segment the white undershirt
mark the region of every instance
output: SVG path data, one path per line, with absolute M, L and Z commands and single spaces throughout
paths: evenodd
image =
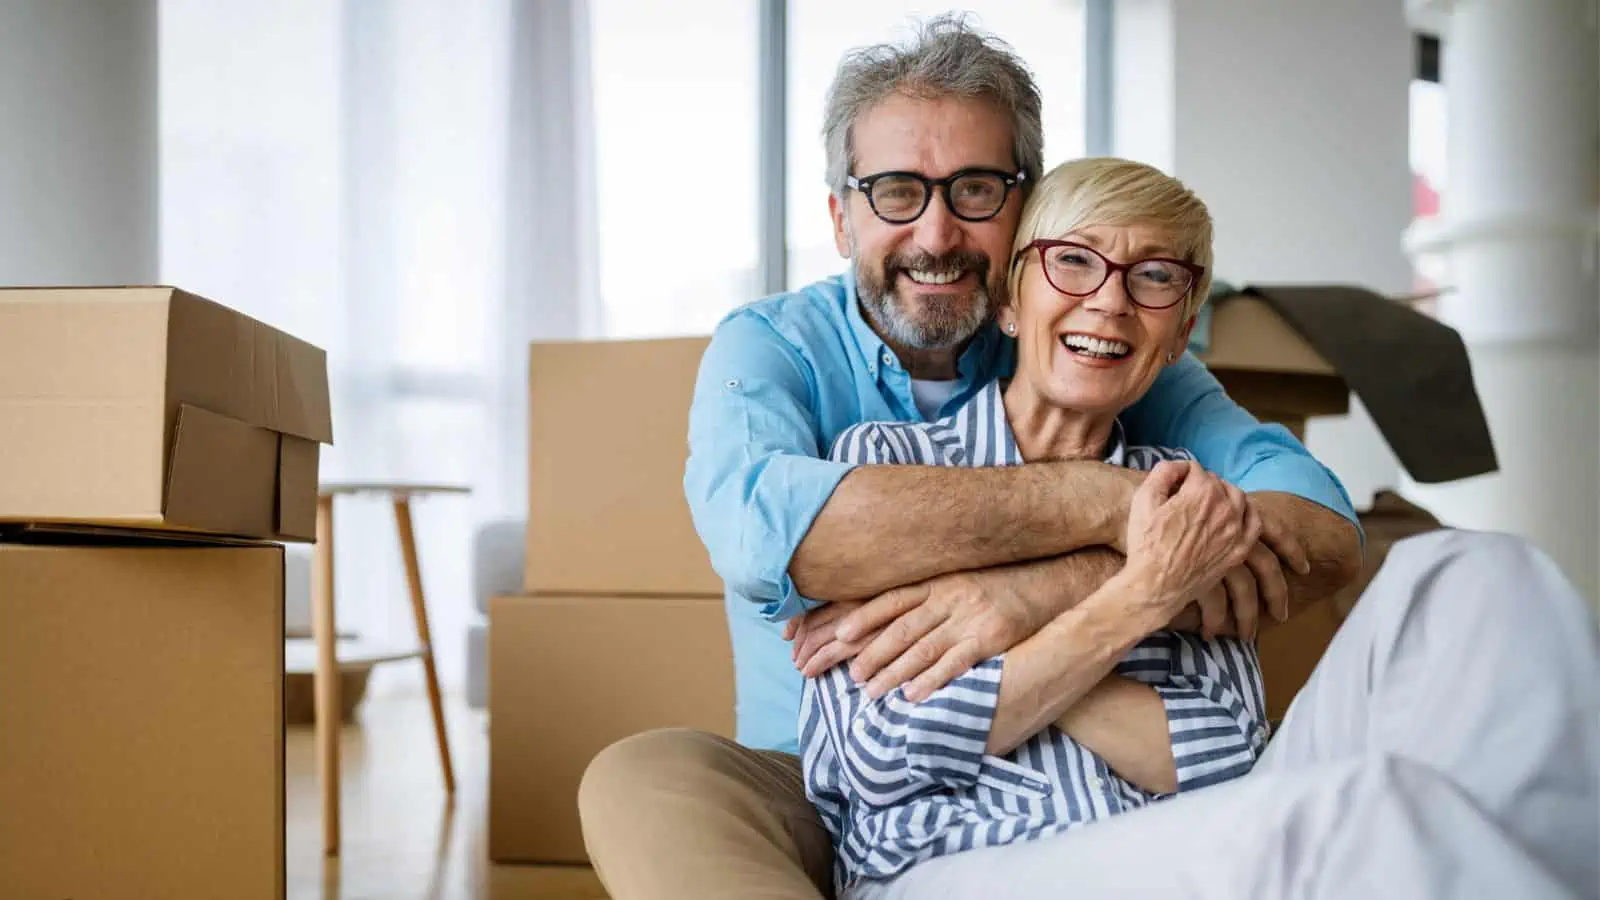
M 939 411 L 955 394 L 958 384 L 957 380 L 928 380 L 912 378 L 911 383 L 913 396 L 919 411 L 925 421 L 936 421 L 939 417 Z

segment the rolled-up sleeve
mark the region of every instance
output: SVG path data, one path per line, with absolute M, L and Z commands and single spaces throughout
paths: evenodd
M 1259 660 L 1253 644 L 1229 637 L 1205 641 L 1193 635 L 1173 634 L 1173 669 L 1164 680 L 1152 685 L 1164 704 L 1180 793 L 1237 778 L 1251 770 L 1266 746 L 1268 734 Z
M 1274 491 L 1294 494 L 1330 509 L 1359 526 L 1350 497 L 1333 473 L 1318 462 L 1285 427 L 1261 423 L 1228 396 L 1218 381 L 1198 360 L 1188 354 L 1162 372 L 1146 396 L 1122 417 L 1135 442 L 1186 448 L 1203 466 L 1246 491 Z
M 774 621 L 792 618 L 815 605 L 797 592 L 787 571 L 793 554 L 840 480 L 854 467 L 850 464 L 822 459 L 809 366 L 792 345 L 756 314 L 738 313 L 721 323 L 702 358 L 689 417 L 689 454 L 683 483 L 694 523 L 716 571 L 733 591 L 761 605 L 761 614 Z
M 806 691 L 815 691 L 827 737 L 834 744 L 844 776 L 855 797 L 871 807 L 889 807 L 937 790 L 968 788 L 978 781 L 986 758 L 985 750 L 998 702 L 1004 657 L 996 656 L 979 664 L 919 703 L 909 702 L 900 688 L 872 701 L 850 679 L 844 664 L 807 683 Z

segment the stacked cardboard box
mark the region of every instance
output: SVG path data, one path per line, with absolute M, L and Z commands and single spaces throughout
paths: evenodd
M 22 897 L 172 898 L 284 896 L 283 643 L 283 550 L 278 541 L 313 537 L 319 443 L 331 440 L 325 358 L 321 351 L 204 299 L 170 288 L 0 289 L 0 543 L 0 682 L 0 827 L 0 894 Z
M 490 857 L 499 862 L 585 862 L 575 797 L 582 772 L 596 753 L 617 739 L 656 727 L 685 726 L 733 735 L 733 674 L 722 596 L 723 588 L 692 525 L 682 489 L 688 411 L 704 339 L 672 340 L 534 344 L 530 354 L 530 492 L 525 595 L 494 598 L 490 611 Z

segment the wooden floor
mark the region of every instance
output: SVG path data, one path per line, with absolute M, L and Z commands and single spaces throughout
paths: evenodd
M 449 698 L 447 713 L 459 790 L 453 809 L 445 803 L 427 703 L 419 687 L 413 692 L 368 698 L 357 713 L 360 724 L 345 727 L 342 737 L 343 777 L 343 847 L 339 858 L 324 858 L 321 847 L 320 801 L 311 728 L 291 725 L 287 739 L 287 883 L 289 900 L 481 900 L 606 900 L 598 880 L 587 867 L 494 866 L 486 855 L 487 716 Z

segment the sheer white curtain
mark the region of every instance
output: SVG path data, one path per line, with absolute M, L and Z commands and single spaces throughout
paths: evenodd
M 464 626 L 476 618 L 468 588 L 471 530 L 484 519 L 519 516 L 525 505 L 526 345 L 531 337 L 576 337 L 591 333 L 596 319 L 593 198 L 584 0 L 403 0 L 300 0 L 267 4 L 161 0 L 160 63 L 161 277 L 308 339 L 328 350 L 337 443 L 322 456 L 324 477 L 445 481 L 471 485 L 472 499 L 434 499 L 417 504 L 417 528 L 437 655 L 446 682 L 460 681 Z M 340 626 L 378 642 L 404 646 L 414 638 L 387 504 L 341 500 L 336 538 Z

